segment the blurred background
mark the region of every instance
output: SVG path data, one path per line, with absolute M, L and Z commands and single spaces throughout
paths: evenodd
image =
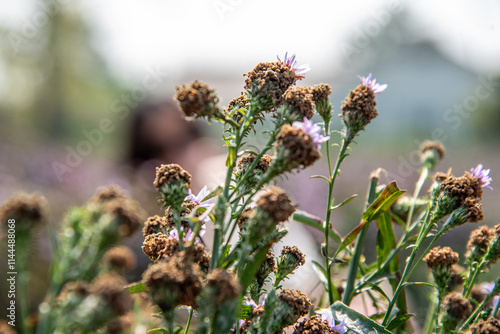
M 0 14 L 0 203 L 18 191 L 39 192 L 49 199 L 51 222 L 58 223 L 69 206 L 83 204 L 99 186 L 115 183 L 123 187 L 152 215 L 160 213 L 152 183 L 155 165 L 177 162 L 193 174 L 193 189 L 196 193 L 205 185 L 212 189 L 223 180 L 225 150 L 220 136 L 221 125 L 184 121 L 172 98 L 176 85 L 199 79 L 216 89 L 224 106 L 243 89 L 245 74 L 260 62 L 283 59 L 285 52 L 296 53 L 299 64 L 309 63 L 312 69 L 298 85 L 311 85 L 324 82 L 333 87 L 332 101 L 336 114 L 340 112 L 341 101 L 359 82 L 356 76 L 372 73 L 378 82 L 390 85 L 384 93 L 377 96 L 379 115 L 361 135 L 344 164 L 335 192 L 338 202 L 355 193 L 360 196 L 334 216 L 333 224 L 344 236 L 360 219 L 370 172 L 380 167 L 385 169 L 381 182 L 397 181 L 399 186 L 411 192 L 418 175 L 418 146 L 426 139 L 441 140 L 448 153 L 437 169 L 459 175 L 480 163 L 492 169 L 493 189 L 499 188 L 500 145 L 500 3 L 496 1 L 414 1 L 396 0 L 316 1 L 307 3 L 298 1 L 226 0 L 157 1 L 3 0 Z M 301 209 L 324 218 L 327 188 L 323 181 L 308 176 L 327 173 L 326 159 L 281 182 Z M 498 191 L 485 190 L 483 203 L 486 223 L 491 226 L 499 223 Z M 464 226 L 443 238 L 442 244 L 465 244 L 472 226 Z M 312 231 L 309 238 L 300 237 L 310 259 L 319 257 L 316 236 Z M 297 273 L 298 282 L 311 280 L 311 289 L 316 284 L 310 266 Z M 42 234 L 39 247 L 44 250 L 41 263 L 50 261 L 50 251 Z M 295 244 L 302 227 L 296 227 L 284 244 Z M 141 235 L 129 242 L 140 253 Z M 138 254 L 143 269 L 149 262 L 144 255 Z M 367 255 L 374 249 L 373 240 L 367 244 Z M 340 118 L 334 118 L 334 129 L 340 129 Z M 265 139 L 255 136 L 253 144 L 263 143 Z

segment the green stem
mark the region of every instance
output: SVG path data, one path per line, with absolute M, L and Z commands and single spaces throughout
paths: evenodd
M 439 310 L 439 306 L 440 304 L 437 299 L 433 299 L 432 304 L 429 310 L 427 318 L 426 318 L 424 334 L 431 334 L 433 329 L 433 325 L 436 325 L 435 329 L 436 327 L 437 329 L 437 322 Z
M 193 308 L 190 308 L 189 315 L 186 325 L 185 329 L 184 334 L 188 334 L 189 329 L 193 315 Z
M 338 154 L 335 166 L 332 172 L 329 150 L 330 142 L 330 138 L 326 143 L 327 156 L 330 176 L 329 185 L 326 216 L 324 225 L 325 263 L 327 271 L 328 293 L 330 305 L 335 301 L 333 292 L 333 287 L 331 275 L 331 262 L 329 258 L 329 238 L 330 220 L 332 211 L 333 191 L 336 178 L 338 174 L 339 168 L 341 163 L 344 159 L 345 152 L 346 152 L 350 142 L 345 136 L 342 139 L 341 147 Z M 329 122 L 325 126 L 325 132 L 328 133 L 329 129 Z
M 464 285 L 463 294 L 464 298 L 468 298 L 470 294 L 478 275 L 480 272 L 483 266 L 487 261 L 485 261 L 485 255 L 478 266 L 474 268 L 474 270 L 472 274 L 472 279 L 470 273 L 468 276 L 468 283 L 466 288 Z
M 355 282 L 360 260 L 364 246 L 364 243 L 369 226 L 366 224 L 364 225 L 357 239 L 354 254 L 350 261 L 349 265 L 349 269 L 346 287 L 343 298 L 343 303 L 349 306 L 350 303 L 353 297 L 354 287 Z M 371 180 L 367 198 L 366 208 L 374 201 L 376 194 L 376 189 L 378 182 L 378 178 L 374 177 Z
M 384 318 L 382 324 L 383 326 L 387 326 L 389 321 L 392 310 L 404 286 L 411 274 L 423 257 L 423 255 L 412 270 L 409 270 L 412 266 L 416 256 L 426 238 L 426 237 L 431 230 L 434 225 L 434 221 L 429 221 L 433 207 L 430 206 L 416 242 L 415 246 L 412 250 L 411 254 L 407 261 L 400 281 L 389 304 Z
M 462 332 L 468 325 L 471 321 L 475 320 L 475 319 L 484 306 L 489 302 L 492 296 L 490 295 L 488 295 L 483 301 L 475 310 L 469 317 L 461 326 L 458 332 Z M 495 315 L 493 312 L 492 317 L 495 317 Z
M 417 200 L 424 183 L 427 178 L 429 173 L 429 169 L 428 168 L 424 166 L 424 167 L 417 182 L 413 196 L 411 206 L 408 214 L 406 227 L 410 226 L 413 216 Z

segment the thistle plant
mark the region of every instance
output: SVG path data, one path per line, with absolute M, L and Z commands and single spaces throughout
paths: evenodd
M 357 218 L 361 221 L 347 236 L 341 236 L 332 217 L 333 211 L 348 205 L 356 195 L 336 202 L 335 187 L 342 163 L 356 148 L 356 140 L 378 116 L 376 97 L 388 88 L 370 75 L 360 78 L 360 83 L 342 102 L 340 116 L 342 131 L 331 131 L 332 124 L 337 121 L 329 96 L 333 88 L 324 83 L 310 87 L 296 86 L 309 70 L 308 66 L 298 66 L 295 54 L 282 60 L 261 63 L 246 74 L 242 93 L 221 109 L 216 91 L 200 80 L 178 86 L 174 97 L 187 120 L 202 119 L 222 126 L 222 139 L 227 151 L 225 181 L 214 189 L 205 187 L 195 194 L 191 188 L 192 175 L 178 164 L 162 164 L 151 177 L 163 213 L 145 218 L 137 204 L 116 187 L 100 189 L 85 206 L 69 210 L 57 234 L 50 226 L 54 255 L 47 294 L 36 315 L 37 324 L 29 326 L 27 310 L 23 310 L 22 333 L 70 333 L 137 332 L 139 323 L 151 333 L 195 333 L 280 334 L 287 328 L 295 334 L 394 333 L 415 333 L 412 310 L 408 307 L 406 289 L 413 284 L 431 294 L 423 332 L 428 333 L 490 333 L 498 329 L 500 278 L 491 283 L 481 282 L 481 275 L 495 266 L 500 256 L 500 227 L 482 226 L 472 232 L 465 254 L 459 254 L 447 246 L 435 246 L 443 235 L 468 223 L 476 223 L 484 219 L 481 201 L 484 188 L 491 188 L 490 170 L 480 164 L 458 177 L 438 172 L 431 176 L 446 153 L 440 142 L 425 142 L 420 149 L 420 175 L 411 196 L 393 182 L 381 184 L 379 169 L 366 177 L 368 184 L 364 210 Z M 322 285 L 321 298 L 312 300 L 308 295 L 312 292 L 285 288 L 286 282 L 309 260 L 296 245 L 278 245 L 292 224 L 303 223 L 322 232 L 323 239 L 316 249 L 324 260 L 312 264 Z M 317 177 L 328 182 L 327 203 L 324 219 L 311 215 L 284 190 L 275 185 L 277 179 L 319 163 L 323 153 L 329 174 Z M 1 211 L 2 222 L 11 219 L 20 220 L 18 233 L 29 240 L 40 217 L 28 202 L 23 207 L 14 199 L 5 204 Z M 119 243 L 142 227 L 143 239 L 141 249 L 150 264 L 138 282 L 126 284 L 122 275 L 136 263 L 130 250 Z M 428 282 L 415 282 L 411 278 L 424 261 L 431 274 Z M 370 251 L 365 244 L 369 227 L 374 221 L 377 229 L 376 247 Z M 353 299 L 371 301 L 375 314 L 363 314 Z M 258 149 L 246 143 L 250 136 L 258 133 L 268 140 Z M 376 253 L 376 260 L 370 264 L 363 255 L 364 250 Z M 144 321 L 145 315 L 152 308 L 154 321 Z M 271 123 L 270 128 L 262 133 L 259 123 Z M 206 229 L 213 230 L 213 240 L 205 238 Z M 482 288 L 482 298 L 474 297 L 477 290 Z M 430 181 L 428 192 L 423 192 L 426 181 Z M 187 310 L 187 319 L 178 315 Z M 314 122 L 316 112 L 322 122 Z

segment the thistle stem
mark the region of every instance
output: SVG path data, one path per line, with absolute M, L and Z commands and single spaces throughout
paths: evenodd
M 184 334 L 188 334 L 189 329 L 193 315 L 193 308 L 190 308 L 189 315 L 186 325 L 184 332 Z

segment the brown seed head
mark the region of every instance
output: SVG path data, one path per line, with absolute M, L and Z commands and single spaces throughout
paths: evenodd
M 165 256 L 170 257 L 176 253 L 177 253 L 179 249 L 178 240 L 172 237 L 168 237 L 168 236 L 160 232 L 146 236 L 142 246 L 143 251 L 153 262 Z
M 375 94 L 372 89 L 367 86 L 359 85 L 353 91 L 351 90 L 347 98 L 343 101 L 341 109 L 342 109 L 342 114 L 340 115 L 343 119 L 346 125 L 350 127 L 352 132 L 356 133 L 363 129 L 366 125 L 370 123 L 372 119 L 376 118 L 378 115 L 376 108 Z
M 237 222 L 240 231 L 243 230 L 248 223 L 249 218 L 252 216 L 254 211 L 253 208 L 246 208 L 242 213 L 240 217 Z
M 332 92 L 330 85 L 322 83 L 321 84 L 315 85 L 310 89 L 312 96 L 313 94 L 313 99 L 316 103 L 319 99 L 327 99 L 328 97 Z
M 250 72 L 245 75 L 245 89 L 250 92 L 254 96 L 258 96 L 266 98 L 270 98 L 271 105 L 274 107 L 280 106 L 282 100 L 282 96 L 287 89 L 293 85 L 299 79 L 288 65 L 277 62 L 268 62 L 264 63 L 260 63 Z
M 474 250 L 478 250 L 485 251 L 488 247 L 489 242 L 495 237 L 495 231 L 484 225 L 472 231 L 469 239 L 467 245 L 467 250 L 472 253 Z
M 252 174 L 257 175 L 257 174 L 261 175 L 265 173 L 270 165 L 272 161 L 272 157 L 268 155 L 263 155 L 260 160 L 257 164 L 252 172 Z M 238 161 L 237 166 L 237 168 L 242 170 L 242 172 L 247 170 L 254 161 L 256 156 L 251 153 L 243 155 Z
M 422 158 L 428 151 L 434 151 L 438 154 L 439 158 L 439 161 L 443 159 L 445 155 L 445 149 L 441 142 L 435 141 L 426 141 L 420 146 L 419 151 L 419 153 Z
M 92 197 L 89 202 L 99 203 L 103 203 L 116 199 L 122 199 L 127 198 L 122 188 L 117 185 L 109 185 L 111 186 L 102 187 L 98 188 L 96 192 Z
M 306 87 L 291 87 L 283 94 L 283 104 L 292 110 L 292 114 L 296 115 L 301 122 L 305 116 L 309 120 L 314 116 L 315 112 L 315 104 L 311 92 L 310 88 Z
M 500 320 L 491 317 L 486 320 L 481 320 L 476 324 L 470 328 L 470 333 L 473 334 L 500 334 Z
M 105 274 L 96 278 L 94 282 L 91 283 L 90 289 L 91 293 L 95 294 L 101 297 L 114 312 L 117 315 L 122 315 L 129 311 L 132 305 L 132 299 L 124 290 L 126 282 L 118 275 L 114 274 Z
M 106 213 L 111 215 L 118 220 L 120 225 L 118 232 L 121 236 L 128 237 L 134 233 L 142 226 L 142 222 L 144 218 L 144 212 L 137 202 L 126 198 L 116 198 L 105 202 L 104 201 L 103 208 Z
M 458 263 L 459 258 L 458 257 L 458 253 L 452 251 L 451 247 L 435 247 L 424 257 L 423 261 L 425 261 L 430 269 L 433 269 L 439 267 L 450 267 Z
M 284 246 L 281 251 L 281 256 L 287 256 L 295 258 L 298 266 L 301 266 L 305 264 L 305 256 L 296 246 L 290 247 L 292 246 Z
M 286 164 L 285 169 L 290 170 L 300 166 L 307 167 L 315 163 L 319 159 L 321 155 L 311 137 L 301 129 L 297 129 L 285 123 L 276 137 L 275 148 L 279 151 L 284 148 L 284 154 L 283 158 Z
M 162 186 L 167 185 L 181 184 L 185 185 L 185 188 L 188 189 L 190 185 L 191 179 L 191 175 L 186 171 L 178 164 L 170 164 L 166 165 L 162 164 L 161 166 L 156 168 L 156 177 L 154 183 L 155 188 L 159 191 L 161 191 Z
M 330 329 L 330 326 L 326 320 L 322 320 L 322 317 L 318 315 L 314 315 L 309 319 L 305 319 L 295 325 L 294 330 L 292 334 L 328 334 L 332 333 Z
M 292 204 L 291 200 L 284 190 L 280 188 L 276 187 L 271 187 L 263 193 L 260 197 L 256 202 L 258 207 L 265 212 L 276 222 L 284 222 L 295 212 L 295 208 Z
M 149 289 L 153 299 L 163 310 L 170 309 L 178 305 L 196 306 L 195 301 L 202 289 L 202 274 L 197 264 L 193 266 L 192 262 L 186 259 L 186 252 L 180 252 L 171 258 L 157 263 L 150 266 L 143 275 L 143 280 Z
M 19 223 L 23 220 L 28 220 L 36 224 L 42 223 L 46 216 L 47 208 L 47 203 L 45 198 L 37 194 L 32 194 L 20 193 L 11 197 L 0 206 L 0 220 L 1 224 L 6 224 L 9 219 L 16 219 L 16 227 L 19 228 Z M 29 228 L 31 225 L 25 227 Z
M 308 314 L 312 304 L 308 296 L 298 290 L 293 289 L 289 289 L 283 288 L 281 292 L 278 296 L 279 300 L 285 303 L 292 308 L 293 312 L 293 318 L 297 319 L 302 316 L 304 316 Z
M 142 230 L 142 232 L 144 236 L 145 237 L 149 235 L 161 232 L 165 233 L 170 229 L 171 225 L 167 218 L 165 217 L 161 217 L 157 215 L 154 216 L 150 217 L 149 217 L 144 224 L 144 226 Z
M 229 300 L 234 299 L 238 297 L 242 290 L 240 283 L 235 275 L 225 270 L 217 268 L 210 272 L 207 276 L 207 281 L 206 285 L 208 289 L 213 289 L 216 294 L 214 297 L 217 304 L 222 304 Z
M 103 257 L 103 262 L 108 266 L 119 271 L 128 271 L 134 269 L 136 265 L 136 257 L 133 251 L 128 247 L 123 245 L 121 246 L 117 246 L 112 248 L 107 251 Z
M 209 88 L 205 83 L 195 80 L 194 82 L 188 85 L 184 84 L 176 87 L 177 92 L 173 99 L 178 101 L 181 109 L 184 113 L 186 117 L 191 118 L 207 116 L 209 118 L 219 111 L 218 104 L 219 100 L 214 90 Z
M 472 311 L 472 306 L 470 302 L 459 293 L 453 292 L 445 296 L 443 303 L 443 307 L 446 313 L 452 315 L 455 319 L 462 320 L 469 316 Z

